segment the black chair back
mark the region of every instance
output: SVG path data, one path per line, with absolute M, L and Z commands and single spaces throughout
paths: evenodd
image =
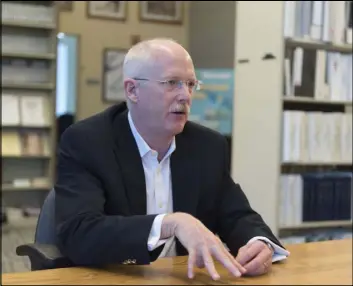
M 17 246 L 16 251 L 17 255 L 22 256 L 28 256 L 31 263 L 31 270 L 35 271 L 40 270 L 70 267 L 75 265 L 66 257 L 62 255 L 56 245 L 55 216 L 55 190 L 53 189 L 49 191 L 49 192 L 42 206 L 38 219 L 35 234 L 34 243 L 29 243 Z
M 56 243 L 55 220 L 55 193 L 54 189 L 51 189 L 48 194 L 43 203 L 37 223 L 35 235 L 35 243 L 53 245 L 57 244 Z

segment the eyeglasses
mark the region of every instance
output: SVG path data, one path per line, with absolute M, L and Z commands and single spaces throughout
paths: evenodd
M 185 82 L 186 85 L 192 92 L 200 90 L 202 82 L 198 80 L 185 80 L 187 81 L 181 80 L 176 80 L 172 79 L 168 80 L 154 80 L 142 78 L 134 78 L 135 80 L 150 81 L 157 82 L 164 85 L 167 89 L 171 91 L 182 88 Z

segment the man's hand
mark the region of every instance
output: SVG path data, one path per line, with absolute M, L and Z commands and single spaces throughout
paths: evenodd
M 220 239 L 217 237 L 210 231 L 198 220 L 189 214 L 183 213 L 176 213 L 165 216 L 162 226 L 161 239 L 175 235 L 187 250 L 189 254 L 188 263 L 188 277 L 193 278 L 194 274 L 193 272 L 195 265 L 201 268 L 206 267 L 209 273 L 214 280 L 218 280 L 220 277 L 215 268 L 213 257 L 216 259 L 235 276 L 238 277 L 245 273 L 245 270 L 225 248 Z
M 240 248 L 236 259 L 246 270 L 246 274 L 250 276 L 254 276 L 261 275 L 266 273 L 271 270 L 272 265 L 272 261 L 273 251 L 265 242 L 260 240 L 257 240 Z

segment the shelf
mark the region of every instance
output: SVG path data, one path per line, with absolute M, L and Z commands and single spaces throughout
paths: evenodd
M 33 126 L 17 125 L 2 125 L 2 128 L 7 129 L 49 129 L 53 126 L 48 125 L 42 126 Z
M 348 105 L 346 106 L 352 105 L 352 101 L 336 101 L 320 99 L 316 99 L 305 97 L 294 96 L 290 97 L 288 96 L 284 96 L 283 98 L 283 102 L 286 103 L 296 103 L 311 104 L 313 105 L 318 104 L 323 105 L 321 104 L 330 105 Z
M 301 47 L 305 49 L 315 49 L 324 50 L 332 52 L 351 53 L 353 49 L 351 44 L 337 44 L 321 42 L 304 39 L 286 38 L 285 41 L 287 47 Z
M 326 166 L 352 166 L 352 162 L 316 162 L 312 161 L 314 162 L 282 162 L 282 166 L 319 166 L 317 167 Z
M 51 60 L 57 59 L 56 58 L 55 54 L 48 53 L 46 54 L 27 53 L 14 52 L 2 52 L 2 57 L 13 58 L 32 59 Z
M 39 29 L 52 30 L 56 29 L 56 28 L 55 24 L 50 23 L 46 23 L 34 22 L 22 20 L 2 20 L 2 25 L 5 26 L 13 27 L 32 28 Z
M 24 160 L 22 159 L 31 160 L 48 160 L 52 158 L 48 155 L 39 155 L 35 156 L 27 155 L 2 155 L 1 158 L 3 159 L 7 159 Z
M 10 186 L 4 185 L 6 186 L 2 186 L 1 190 L 4 192 L 8 192 L 25 191 L 49 191 L 50 189 L 50 187 L 48 186 L 32 186 L 20 187 Z
M 53 4 L 50 2 L 52 1 L 43 1 L 45 2 L 41 1 L 16 1 L 17 3 L 26 4 L 42 5 L 44 6 Z M 12 2 L 14 1 L 10 1 L 4 0 L 2 2 Z
M 6 199 L 6 208 L 17 207 L 37 207 L 38 203 L 42 204 L 46 194 L 52 187 L 55 177 L 56 155 L 55 151 L 57 142 L 56 137 L 56 91 L 57 45 L 58 7 L 54 1 L 32 1 L 32 7 L 28 6 L 28 1 L 5 1 L 1 3 L 3 10 L 3 15 L 2 19 L 4 48 L 1 53 L 3 61 L 3 72 L 2 83 L 3 97 L 7 96 L 8 112 L 8 117 L 4 117 L 3 138 L 6 148 L 1 156 L 3 164 L 2 173 L 2 193 Z M 44 112 L 42 121 L 26 121 L 20 120 L 14 121 L 11 115 L 16 112 L 16 118 L 22 118 L 24 114 L 30 116 L 34 112 Z M 33 48 L 27 48 L 32 44 Z
M 52 90 L 55 88 L 54 84 L 48 83 L 17 83 L 3 82 L 2 84 L 2 88 L 20 89 L 35 90 Z
M 352 221 L 350 220 L 344 220 L 342 221 L 327 221 L 309 222 L 305 222 L 299 225 L 289 226 L 284 226 L 280 227 L 280 230 L 301 230 L 306 229 L 325 228 L 345 227 L 349 227 L 352 226 Z

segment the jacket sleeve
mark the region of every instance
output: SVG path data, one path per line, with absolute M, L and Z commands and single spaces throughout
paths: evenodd
M 274 243 L 283 248 L 283 247 L 260 215 L 256 211 L 252 209 L 246 196 L 239 184 L 236 184 L 231 177 L 229 170 L 230 169 L 228 148 L 224 147 L 224 171 L 222 185 L 219 198 L 217 220 L 217 231 L 222 241 L 226 243 L 231 253 L 236 256 L 240 247 L 242 247 L 255 237 L 261 236 L 267 238 Z M 225 147 L 227 143 L 225 140 Z
M 61 252 L 66 256 L 76 265 L 88 265 L 95 266 L 130 261 L 134 264 L 150 264 L 152 258 L 147 245 L 149 235 L 156 215 L 139 215 L 126 217 L 115 215 L 105 215 L 104 208 L 106 201 L 104 189 L 100 180 L 93 172 L 85 158 L 89 157 L 87 145 L 90 143 L 74 129 L 70 128 L 63 134 L 58 152 L 57 179 L 55 186 L 56 201 L 55 202 L 57 245 Z

